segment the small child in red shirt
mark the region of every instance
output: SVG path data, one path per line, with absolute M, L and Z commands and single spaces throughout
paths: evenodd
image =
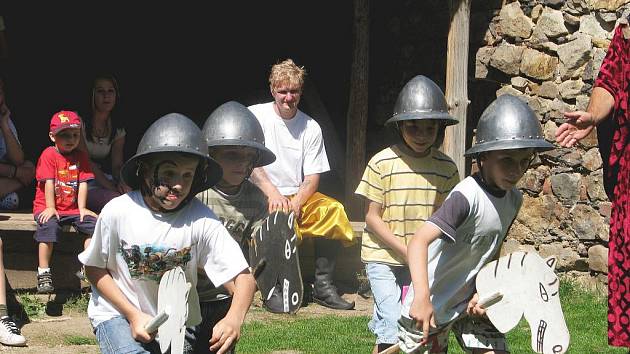
M 75 112 L 69 111 L 61 111 L 54 114 L 51 120 L 49 137 L 55 145 L 45 149 L 39 158 L 36 168 L 36 192 L 33 204 L 33 214 L 38 226 L 33 238 L 38 242 L 38 259 L 37 292 L 42 293 L 50 293 L 54 291 L 49 263 L 51 259 L 53 248 L 53 243 L 57 242 L 62 225 L 72 224 L 79 232 L 90 236 L 85 240 L 84 246 L 88 245 L 95 226 L 97 215 L 86 208 L 86 204 L 88 189 L 86 182 L 94 178 L 89 165 L 88 155 L 77 148 L 81 137 L 81 120 Z

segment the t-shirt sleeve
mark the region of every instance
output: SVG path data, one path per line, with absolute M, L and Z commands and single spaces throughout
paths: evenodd
M 383 205 L 383 195 L 384 189 L 382 184 L 381 173 L 379 168 L 374 157 L 369 162 L 360 181 L 355 193 L 363 196 L 370 200 L 378 203 Z
M 330 168 L 326 153 L 321 129 L 317 125 L 317 129 L 313 129 L 313 132 L 305 147 L 306 150 L 304 154 L 303 172 L 304 176 L 308 175 L 326 172 L 330 170 Z
M 456 191 L 451 193 L 441 206 L 427 221 L 428 222 L 433 224 L 441 230 L 443 234 L 447 236 L 449 240 L 455 242 L 456 231 L 459 226 L 465 221 L 468 216 L 470 208 L 469 202 L 461 192 Z
M 199 266 L 202 266 L 208 277 L 216 287 L 231 280 L 242 271 L 249 267 L 237 242 L 233 239 L 223 225 L 217 223 L 213 226 L 207 225 L 199 242 L 198 252 L 199 262 Z
M 78 156 L 79 164 L 79 182 L 85 182 L 94 179 L 94 175 L 91 169 L 89 159 L 87 153 L 80 151 Z
M 82 252 L 78 256 L 80 262 L 85 265 L 101 268 L 106 268 L 110 255 L 110 242 L 112 229 L 109 224 L 111 218 L 109 213 L 104 209 L 97 219 L 94 231 L 89 246 Z
M 47 148 L 41 154 L 36 167 L 36 181 L 42 182 L 51 179 L 55 179 L 56 167 L 54 152 L 54 150 Z

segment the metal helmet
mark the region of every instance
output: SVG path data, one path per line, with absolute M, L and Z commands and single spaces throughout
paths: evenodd
M 536 115 L 527 103 L 513 95 L 506 94 L 499 97 L 490 104 L 484 111 L 481 116 L 477 125 L 476 138 L 476 144 L 465 152 L 466 157 L 483 152 L 497 150 L 528 148 L 533 148 L 538 151 L 543 151 L 553 149 L 553 145 L 544 139 L 542 128 Z
M 446 125 L 458 124 L 458 120 L 451 116 L 448 112 L 448 108 L 445 97 L 441 89 L 430 79 L 422 75 L 418 75 L 407 82 L 400 92 L 394 107 L 393 116 L 385 123 L 388 124 L 408 120 L 428 119 L 441 121 Z
M 124 183 L 134 189 L 139 187 L 141 178 L 138 174 L 140 160 L 149 155 L 162 152 L 179 152 L 199 157 L 206 163 L 201 163 L 197 170 L 189 195 L 194 195 L 215 185 L 222 178 L 222 170 L 219 164 L 207 155 L 207 147 L 198 126 L 190 119 L 180 113 L 170 113 L 158 119 L 145 132 L 138 146 L 136 154 L 125 163 L 121 170 L 121 177 Z
M 276 158 L 274 153 L 264 146 L 265 141 L 263 130 L 254 114 L 245 106 L 235 101 L 230 101 L 223 104 L 214 110 L 206 120 L 202 129 L 202 134 L 206 142 L 208 147 L 221 146 L 241 146 L 254 148 L 258 151 L 259 159 L 254 163 L 254 167 L 264 166 L 274 162 Z

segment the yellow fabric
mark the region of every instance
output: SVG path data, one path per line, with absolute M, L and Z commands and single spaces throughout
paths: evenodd
M 383 210 L 382 219 L 389 227 L 393 234 L 406 246 L 415 232 L 443 202 L 448 194 L 459 181 L 459 175 L 455 163 L 446 155 L 436 149 L 432 149 L 430 154 L 424 157 L 413 157 L 404 153 L 397 145 L 385 149 L 376 154 L 369 162 L 355 193 L 364 196 L 369 200 L 380 204 Z M 396 253 L 366 227 L 362 236 L 362 245 L 361 256 L 363 262 L 376 262 L 394 265 L 401 265 L 406 264 L 405 259 Z
M 344 246 L 350 246 L 354 241 L 354 236 L 352 228 L 344 209 L 343 205 L 335 199 L 318 192 L 315 192 L 306 202 L 302 207 L 300 211 L 300 217 L 295 226 L 296 233 L 301 243 L 303 237 L 310 238 L 323 237 L 327 239 L 340 240 Z M 295 195 L 289 196 L 291 200 Z

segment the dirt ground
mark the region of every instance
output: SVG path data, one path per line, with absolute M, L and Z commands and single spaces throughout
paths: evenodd
M 46 315 L 31 320 L 22 327 L 22 332 L 28 340 L 28 347 L 14 348 L 0 345 L 0 353 L 24 353 L 50 354 L 100 353 L 97 345 L 81 345 L 77 344 L 94 338 L 86 313 L 76 308 L 63 308 L 58 316 L 50 316 Z M 355 309 L 351 311 L 339 311 L 326 308 L 314 303 L 310 303 L 306 306 L 301 308 L 296 315 L 286 315 L 269 313 L 261 307 L 260 293 L 257 293 L 252 306 L 245 321 L 265 321 L 282 320 L 289 317 L 296 319 L 309 318 L 327 315 L 346 316 L 366 316 L 371 314 L 373 302 L 371 298 L 366 299 L 356 293 L 343 295 L 344 299 L 356 301 Z M 46 302 L 47 298 L 38 296 L 42 302 Z

